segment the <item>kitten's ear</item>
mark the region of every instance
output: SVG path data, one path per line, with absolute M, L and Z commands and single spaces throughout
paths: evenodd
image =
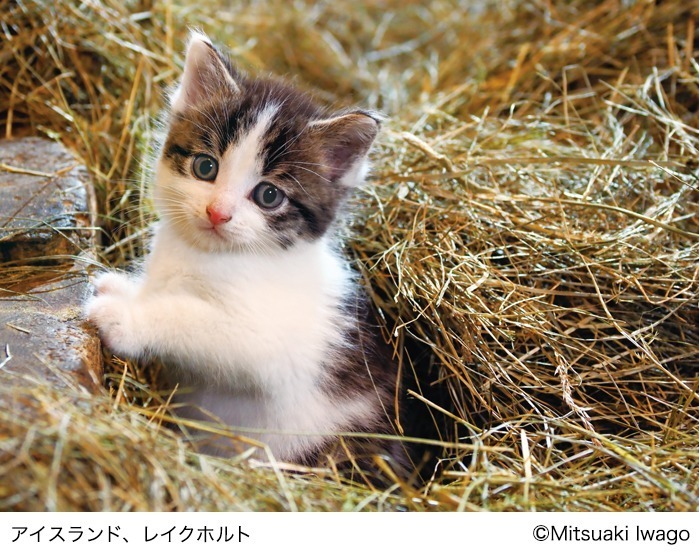
M 381 116 L 369 111 L 358 110 L 340 114 L 330 118 L 309 122 L 308 131 L 314 141 L 318 141 L 323 151 L 326 167 L 326 174 L 332 182 L 340 180 L 347 182 L 347 186 L 362 180 L 366 171 L 366 157 L 380 129 Z
M 170 104 L 173 111 L 180 112 L 190 106 L 196 105 L 210 97 L 212 92 L 224 88 L 234 95 L 240 93 L 240 88 L 233 74 L 233 71 L 205 34 L 195 31 L 191 31 L 186 50 L 185 66 L 180 83 L 170 98 Z

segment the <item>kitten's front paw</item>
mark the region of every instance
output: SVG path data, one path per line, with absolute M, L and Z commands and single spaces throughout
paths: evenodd
M 130 297 L 135 294 L 138 288 L 138 284 L 133 281 L 127 274 L 112 271 L 99 274 L 95 277 L 94 282 L 95 291 L 99 295 L 103 294 Z
M 85 307 L 85 317 L 97 326 L 103 343 L 113 352 L 125 357 L 138 358 L 144 354 L 144 348 L 143 339 L 136 330 L 133 309 L 129 302 L 122 296 L 107 294 L 101 294 L 92 298 Z

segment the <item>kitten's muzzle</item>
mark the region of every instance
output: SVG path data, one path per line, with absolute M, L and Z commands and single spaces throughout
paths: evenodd
M 228 222 L 232 220 L 232 215 L 226 212 L 220 211 L 210 205 L 206 207 L 206 213 L 210 221 L 213 226 L 217 226 Z

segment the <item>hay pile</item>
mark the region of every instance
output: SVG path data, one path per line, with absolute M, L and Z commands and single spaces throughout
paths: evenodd
M 375 177 L 359 196 L 349 243 L 401 360 L 403 379 L 412 392 L 404 425 L 407 433 L 423 436 L 437 458 L 433 480 L 419 487 L 399 485 L 383 493 L 344 483 L 330 476 L 288 475 L 238 462 L 221 462 L 187 453 L 178 437 L 159 426 L 160 407 L 142 369 L 131 369 L 123 382 L 115 364 L 117 399 L 95 399 L 32 385 L 25 396 L 40 417 L 31 423 L 0 409 L 0 494 L 3 507 L 29 509 L 390 508 L 596 510 L 699 510 L 699 220 L 699 73 L 698 12 L 689 2 L 510 2 L 467 8 L 446 0 L 414 4 L 368 1 L 348 12 L 338 4 L 273 0 L 220 8 L 228 3 L 150 4 L 4 3 L 1 9 L 0 121 L 8 135 L 29 128 L 64 141 L 86 161 L 99 190 L 105 236 L 104 261 L 116 266 L 142 253 L 144 225 L 150 217 L 143 203 L 138 158 L 149 142 L 151 120 L 162 104 L 161 90 L 177 76 L 186 25 L 197 25 L 229 46 L 241 67 L 290 75 L 330 103 L 372 105 L 391 117 L 375 156 Z

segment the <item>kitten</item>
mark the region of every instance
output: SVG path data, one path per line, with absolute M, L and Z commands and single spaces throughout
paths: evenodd
M 119 355 L 132 358 L 158 357 L 170 364 L 173 382 L 188 393 L 180 395 L 184 416 L 219 420 L 268 445 L 276 459 L 316 465 L 344 432 L 394 434 L 396 367 L 372 320 L 365 296 L 337 245 L 333 235 L 346 198 L 367 173 L 367 155 L 379 129 L 379 118 L 371 112 L 356 109 L 332 113 L 316 105 L 310 96 L 281 81 L 243 76 L 202 34 L 192 33 L 187 47 L 185 67 L 178 89 L 171 95 L 166 137 L 160 152 L 154 183 L 154 203 L 160 218 L 149 253 L 139 274 L 107 273 L 96 278 L 96 294 L 86 305 L 86 316 L 97 326 L 106 345 Z M 356 452 L 381 452 L 402 466 L 405 456 L 398 443 L 376 441 L 365 444 L 352 435 L 343 443 Z M 206 450 L 229 455 L 240 448 L 221 438 Z

